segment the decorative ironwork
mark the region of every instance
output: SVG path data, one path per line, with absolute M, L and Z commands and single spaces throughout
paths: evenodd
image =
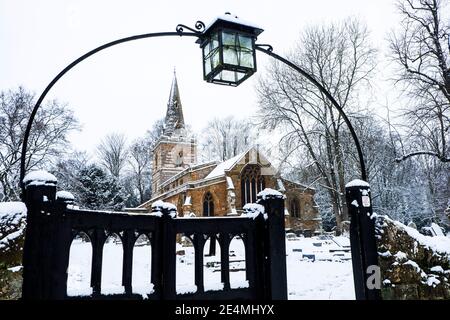
M 36 299 L 142 299 L 141 295 L 134 293 L 132 280 L 133 276 L 133 252 L 138 238 L 135 234 L 145 234 L 150 241 L 151 249 L 151 281 L 155 290 L 146 297 L 151 300 L 200 299 L 204 300 L 217 299 L 223 300 L 236 299 L 244 299 L 287 300 L 286 266 L 284 240 L 284 217 L 276 213 L 284 211 L 284 199 L 269 199 L 259 203 L 264 206 L 269 218 L 265 220 L 261 215 L 254 219 L 242 217 L 188 218 L 170 218 L 168 209 L 162 208 L 163 216 L 159 217 L 143 213 L 131 215 L 127 213 L 77 209 L 69 208 L 56 200 L 44 201 L 55 198 L 56 186 L 34 185 L 26 188 L 25 201 L 28 209 L 24 256 L 23 300 Z M 67 269 L 69 265 L 71 241 L 84 230 L 88 230 L 85 237 L 89 239 L 92 249 L 91 267 L 90 271 L 92 294 L 84 297 L 69 296 L 67 292 Z M 122 264 L 122 280 L 123 292 L 106 295 L 102 293 L 103 249 L 111 235 L 122 244 L 123 258 L 116 262 Z M 176 245 L 178 233 L 185 236 L 194 244 L 194 263 L 196 293 L 176 293 Z M 216 240 L 220 245 L 221 280 L 224 284 L 224 289 L 220 291 L 204 291 L 204 244 L 209 237 L 216 246 Z M 244 240 L 246 275 L 249 284 L 248 288 L 230 288 L 230 269 L 229 248 L 231 240 L 237 235 Z
M 267 51 L 272 52 L 273 52 L 273 47 L 271 45 L 267 44 L 256 44 L 255 47 L 260 48 L 264 48 L 262 49 L 266 48 Z
M 176 32 L 178 32 L 181 36 L 184 32 L 184 28 L 185 29 L 189 30 L 197 34 L 202 34 L 205 29 L 205 24 L 201 21 L 197 21 L 195 24 L 195 29 L 187 26 L 183 24 L 178 24 L 176 27 Z
M 270 48 L 274 49 L 269 45 L 259 44 L 255 46 L 257 50 L 264 53 L 284 63 L 290 67 L 298 72 L 307 79 L 324 94 L 338 111 L 342 117 L 349 129 L 352 137 L 355 143 L 359 159 L 360 165 L 361 176 L 361 180 L 368 181 L 367 173 L 363 154 L 362 149 L 355 131 L 351 122 L 348 117 L 339 104 L 335 99 L 328 91 L 314 76 L 310 74 L 294 63 L 283 57 L 271 51 Z M 264 47 L 268 47 L 267 49 Z
M 61 71 L 58 74 L 46 87 L 39 97 L 31 113 L 26 127 L 22 144 L 22 149 L 20 163 L 20 183 L 22 190 L 22 198 L 24 193 L 24 186 L 22 182 L 25 175 L 26 167 L 26 160 L 28 141 L 33 122 L 37 112 L 49 91 L 64 75 L 74 67 L 86 59 L 95 54 L 110 47 L 127 42 L 150 38 L 174 36 L 189 36 L 199 38 L 201 38 L 202 32 L 187 28 L 195 32 L 183 32 L 181 27 L 181 31 L 173 32 L 161 32 L 142 34 L 136 35 L 115 40 L 102 45 L 86 53 L 78 58 L 68 65 Z M 199 20 L 196 24 L 196 28 L 201 31 L 204 27 L 204 23 Z
M 74 231 L 88 230 L 87 233 L 93 244 L 93 256 L 91 282 L 95 294 L 99 293 L 101 278 L 101 250 L 107 235 L 104 231 L 124 231 L 124 245 L 130 250 L 134 233 L 152 234 L 151 239 L 152 245 L 161 249 L 153 261 L 165 261 L 164 265 L 158 265 L 155 275 L 164 267 L 170 266 L 169 270 L 162 270 L 171 277 L 164 277 L 164 285 L 159 278 L 159 287 L 165 288 L 154 298 L 173 299 L 176 294 L 174 284 L 174 256 L 166 253 L 175 251 L 175 233 L 191 233 L 195 230 L 196 249 L 200 247 L 206 235 L 217 230 L 217 219 L 212 219 L 205 224 L 197 220 L 187 219 L 180 223 L 168 219 L 158 223 L 152 216 L 115 215 L 113 220 L 120 220 L 120 224 L 125 223 L 125 227 L 118 230 L 110 230 L 106 226 L 112 226 L 111 215 L 107 213 L 77 212 L 77 216 L 70 214 L 72 225 L 65 223 L 58 225 L 60 216 L 64 216 L 68 209 L 61 209 L 59 204 L 50 209 L 51 215 L 41 215 L 43 209 L 49 203 L 40 203 L 38 199 L 54 199 L 56 195 L 44 194 L 50 192 L 48 187 L 34 191 L 37 195 L 26 194 L 25 186 L 22 182 L 25 175 L 28 139 L 35 116 L 45 97 L 58 80 L 79 63 L 98 52 L 119 44 L 146 38 L 174 36 L 192 36 L 204 41 L 205 23 L 197 21 L 194 29 L 181 24 L 177 25 L 176 32 L 164 32 L 141 34 L 116 40 L 102 45 L 84 54 L 63 69 L 47 86 L 38 99 L 32 111 L 24 135 L 20 163 L 20 180 L 22 191 L 22 199 L 26 202 L 29 213 L 27 219 L 27 231 L 24 253 L 24 273 L 23 298 L 66 298 L 65 285 L 60 285 L 55 288 L 40 287 L 53 283 L 56 274 L 60 284 L 65 284 L 67 280 L 67 262 L 69 249 Z M 264 296 L 276 299 L 286 299 L 286 291 L 285 252 L 278 250 L 280 243 L 284 243 L 284 219 L 274 220 L 278 217 L 284 217 L 284 203 L 279 198 L 279 204 L 266 203 L 266 211 L 275 211 L 268 218 L 277 222 L 268 224 L 268 230 L 264 227 L 262 218 L 253 226 L 238 218 L 224 219 L 229 222 L 221 225 L 221 233 L 246 232 L 246 247 L 251 248 L 261 239 L 270 240 L 261 247 L 254 247 L 255 252 L 248 255 L 249 270 L 256 269 L 257 277 L 248 281 L 255 284 L 255 290 L 247 293 L 251 296 L 260 293 Z M 347 190 L 347 202 L 352 219 L 350 236 L 352 245 L 352 252 L 361 252 L 353 266 L 357 299 L 379 299 L 379 291 L 372 292 L 365 287 L 366 274 L 361 266 L 377 264 L 375 243 L 372 223 L 362 222 L 361 227 L 355 226 L 355 217 L 372 215 L 351 214 L 356 210 L 354 206 L 349 205 L 355 197 Z M 256 49 L 286 64 L 304 76 L 326 96 L 340 113 L 348 127 L 355 143 L 359 157 L 362 180 L 367 181 L 367 174 L 362 150 L 354 129 L 349 119 L 333 96 L 310 74 L 292 62 L 273 52 L 273 46 L 266 44 L 256 44 Z M 126 295 L 131 295 L 131 279 L 132 255 L 127 251 L 123 269 Z M 246 180 L 249 182 L 241 184 L 242 194 L 254 194 L 258 188 L 264 188 L 264 179 L 260 184 L 258 179 Z M 202 274 L 199 268 L 196 272 L 196 283 L 199 289 L 197 297 L 204 298 L 202 290 Z M 225 281 L 225 289 L 229 290 L 228 265 L 228 256 L 224 255 L 226 267 L 222 271 L 222 277 Z M 228 291 L 215 296 L 221 298 L 237 297 L 234 291 L 230 296 Z M 202 255 L 196 255 L 196 265 L 203 266 Z M 51 246 L 56 246 L 53 255 L 43 253 Z M 264 279 L 269 279 L 268 292 L 264 292 Z M 47 259 L 55 259 L 50 264 L 42 261 L 41 256 Z M 267 260 L 260 258 L 267 256 L 267 250 L 273 256 Z M 278 274 L 276 278 L 270 279 L 271 274 Z M 269 270 L 268 276 L 263 274 L 265 269 Z M 47 268 L 48 264 L 56 267 L 51 269 Z M 225 247 L 230 243 L 223 240 Z M 372 211 L 371 205 L 366 211 Z M 262 264 L 269 264 L 261 269 Z M 46 271 L 42 276 L 41 271 Z

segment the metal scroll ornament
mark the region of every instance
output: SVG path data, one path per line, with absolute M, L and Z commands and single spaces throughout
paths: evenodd
M 182 24 L 178 24 L 176 27 L 176 32 L 177 32 L 181 35 L 183 34 L 184 30 L 185 29 L 186 29 L 198 34 L 202 34 L 205 29 L 205 24 L 201 21 L 197 21 L 195 24 L 195 29 L 192 28 Z

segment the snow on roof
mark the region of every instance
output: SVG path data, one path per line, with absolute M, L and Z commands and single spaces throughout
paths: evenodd
M 34 182 L 47 183 L 56 183 L 57 181 L 56 177 L 53 175 L 44 170 L 34 170 L 36 171 L 32 171 L 25 176 L 23 180 L 23 183 L 27 184 L 31 182 L 35 183 Z
M 206 179 L 213 178 L 225 175 L 225 171 L 227 171 L 231 169 L 247 152 L 247 151 L 238 155 L 223 162 L 218 164 L 214 170 L 209 173 L 205 178 Z
M 213 26 L 216 22 L 220 20 L 230 22 L 232 23 L 241 25 L 252 28 L 258 29 L 260 30 L 255 30 L 256 34 L 258 35 L 262 32 L 264 31 L 261 27 L 252 22 L 243 20 L 241 19 L 237 16 L 228 12 L 226 14 L 220 15 L 213 19 L 211 23 L 206 27 L 204 32 L 205 32 Z
M 199 169 L 203 169 L 209 166 L 219 163 L 220 162 L 214 161 L 211 161 L 207 162 L 193 165 L 191 164 L 186 168 L 181 171 L 175 175 L 169 178 L 162 183 L 160 187 L 162 188 L 167 185 L 173 182 L 187 174 L 189 172 L 199 170 Z
M 226 179 L 227 185 L 227 189 L 235 189 L 233 182 L 231 178 L 232 177 L 228 177 L 227 175 Z
M 278 191 L 283 192 L 287 191 L 286 190 L 282 180 L 279 178 L 278 177 L 277 182 Z
M 288 179 L 284 177 L 280 177 L 280 179 L 284 186 L 285 183 L 297 185 L 306 189 L 313 190 L 317 190 L 309 185 L 306 185 L 297 181 L 293 181 L 292 179 Z M 280 190 L 278 190 L 282 192 L 284 191 Z
M 370 187 L 369 183 L 365 181 L 358 179 L 354 179 L 345 185 L 346 188 L 353 187 Z

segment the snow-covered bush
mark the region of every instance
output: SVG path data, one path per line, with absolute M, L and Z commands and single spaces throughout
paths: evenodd
M 20 202 L 0 202 L 0 268 L 2 265 L 9 267 L 21 264 L 22 252 L 26 220 L 27 209 L 24 203 Z
M 22 278 L 21 274 L 22 254 L 26 221 L 26 217 L 27 209 L 24 203 L 20 202 L 0 202 L 0 300 L 5 299 L 18 299 L 21 295 Z

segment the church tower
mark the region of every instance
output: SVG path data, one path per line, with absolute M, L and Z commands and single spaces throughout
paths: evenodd
M 153 149 L 152 188 L 152 198 L 164 192 L 164 182 L 191 165 L 197 163 L 197 146 L 194 137 L 186 130 L 185 125 L 180 95 L 177 82 L 175 71 L 170 92 L 165 119 L 163 133 Z

